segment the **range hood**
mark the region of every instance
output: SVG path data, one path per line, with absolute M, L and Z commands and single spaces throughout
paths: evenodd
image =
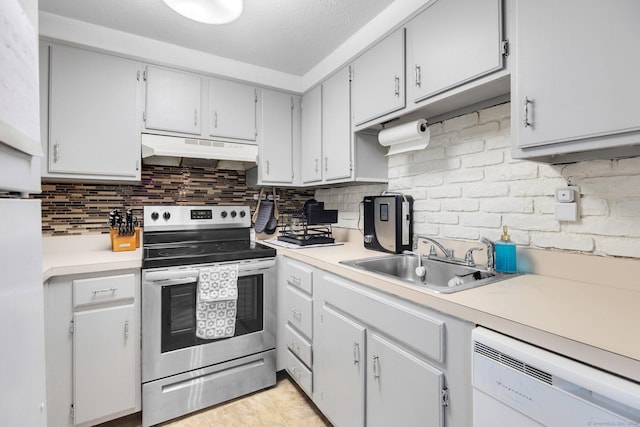
M 210 140 L 150 134 L 143 133 L 141 137 L 143 163 L 152 165 L 175 166 L 216 167 L 220 169 L 245 170 L 255 166 L 258 153 L 258 145 Z

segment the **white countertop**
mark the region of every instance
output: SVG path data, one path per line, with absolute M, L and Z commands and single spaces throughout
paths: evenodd
M 93 235 L 69 236 L 57 236 L 43 237 L 42 241 L 43 263 L 43 281 L 47 281 L 50 277 L 66 275 L 97 272 L 133 268 L 141 268 L 142 262 L 142 248 L 131 251 L 112 252 L 109 234 L 91 234 Z
M 553 276 L 536 274 L 521 275 L 504 281 L 452 294 L 438 294 L 429 290 L 343 265 L 339 261 L 384 255 L 382 253 L 364 249 L 361 242 L 356 239 L 337 246 L 297 249 L 276 248 L 279 253 L 352 280 L 492 329 L 640 382 L 640 335 L 637 330 L 640 325 L 640 287 L 637 282 L 640 261 L 587 256 L 571 256 L 541 251 L 532 255 L 532 263 L 539 263 L 538 271 L 558 273 Z M 43 237 L 43 280 L 55 276 L 141 267 L 142 250 L 119 252 L 111 252 L 108 235 Z M 561 268 L 548 266 L 557 262 Z

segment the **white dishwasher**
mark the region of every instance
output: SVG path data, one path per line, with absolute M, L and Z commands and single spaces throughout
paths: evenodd
M 473 362 L 473 415 L 474 427 L 519 427 L 548 426 L 552 427 L 627 426 L 640 426 L 640 384 L 616 376 L 481 327 L 477 327 L 472 334 Z

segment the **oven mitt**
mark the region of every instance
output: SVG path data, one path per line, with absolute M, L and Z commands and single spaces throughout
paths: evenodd
M 275 186 L 273 189 L 273 207 L 272 214 L 267 224 L 265 229 L 265 233 L 270 234 L 274 234 L 277 228 L 278 221 L 279 215 L 276 198 Z
M 259 206 L 259 210 L 254 226 L 256 232 L 259 233 L 267 232 L 267 227 L 270 221 L 273 216 L 273 202 L 266 200 L 260 202 Z

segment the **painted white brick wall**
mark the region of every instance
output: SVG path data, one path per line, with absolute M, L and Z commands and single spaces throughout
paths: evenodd
M 506 103 L 431 125 L 431 142 L 425 150 L 388 157 L 388 185 L 355 185 L 317 190 L 315 197 L 330 208 L 339 210 L 339 226 L 357 228 L 361 202 L 364 196 L 379 194 L 384 190 L 403 192 L 414 197 L 414 229 L 416 233 L 449 239 L 478 240 L 482 235 L 494 240 L 499 238 L 503 224 L 509 226 L 511 238 L 520 246 L 587 253 L 601 255 L 640 258 L 640 157 L 617 160 L 601 160 L 562 165 L 551 165 L 511 159 L 510 104 Z M 581 187 L 581 218 L 576 222 L 559 222 L 554 219 L 555 189 L 569 184 Z

